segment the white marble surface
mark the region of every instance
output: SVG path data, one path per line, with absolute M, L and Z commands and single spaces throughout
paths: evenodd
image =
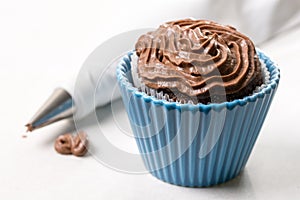
M 70 18 L 78 15 L 64 13 L 66 10 L 57 10 L 59 16 L 66 16 L 61 20 L 51 13 L 54 9 L 36 1 L 39 6 L 45 6 L 47 14 L 25 6 L 29 14 L 23 17 L 19 13 L 1 12 L 1 27 L 11 31 L 0 31 L 0 89 L 1 93 L 0 108 L 1 137 L 0 144 L 0 199 L 96 199 L 236 199 L 300 199 L 300 132 L 298 128 L 299 124 L 300 102 L 299 88 L 300 60 L 300 28 L 282 34 L 272 40 L 261 45 L 260 48 L 272 56 L 281 67 L 281 79 L 279 88 L 253 152 L 243 173 L 237 178 L 225 184 L 209 188 L 187 188 L 175 186 L 159 181 L 148 174 L 136 175 L 118 172 L 107 167 L 96 161 L 92 155 L 82 158 L 58 155 L 54 150 L 53 142 L 57 135 L 73 129 L 72 122 L 64 121 L 29 134 L 27 138 L 20 137 L 25 133 L 24 125 L 38 107 L 47 97 L 60 80 L 63 80 L 69 71 L 79 67 L 88 54 L 101 42 L 96 35 L 102 33 L 101 29 L 88 23 L 80 22 L 80 15 L 76 19 L 80 26 Z M 108 116 L 100 122 L 106 133 L 114 133 L 105 135 L 115 144 L 136 152 L 132 139 L 117 135 L 123 132 L 116 128 L 116 120 L 111 116 L 111 107 L 105 107 L 98 110 L 99 115 L 104 113 Z M 117 118 L 121 119 L 125 114 L 121 101 L 117 101 L 114 105 L 120 108 Z M 87 129 L 95 125 L 89 123 L 89 117 L 85 121 Z M 126 121 L 123 128 L 129 130 Z M 20 5 L 20 12 L 26 14 Z M 25 23 L 28 19 L 32 23 Z M 91 12 L 90 17 L 95 17 Z

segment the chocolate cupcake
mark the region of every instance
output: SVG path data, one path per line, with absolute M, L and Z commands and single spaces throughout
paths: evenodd
M 136 45 L 136 50 L 124 57 L 117 68 L 117 77 L 123 100 L 135 138 L 145 165 L 149 172 L 159 179 L 177 185 L 193 187 L 203 187 L 225 182 L 237 176 L 245 166 L 268 111 L 279 81 L 279 71 L 272 61 L 260 51 L 256 49 L 250 39 L 229 26 L 224 26 L 211 21 L 186 19 L 167 23 L 160 26 L 157 30 L 147 33 L 139 38 Z

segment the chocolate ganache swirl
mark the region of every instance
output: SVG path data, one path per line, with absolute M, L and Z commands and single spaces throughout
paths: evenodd
M 250 39 L 230 26 L 225 26 L 211 21 L 186 19 L 177 21 L 169 22 L 162 25 L 156 30 L 143 35 L 139 38 L 136 44 L 136 53 L 139 58 L 137 69 L 138 75 L 145 86 L 168 95 L 172 99 L 181 102 L 187 102 L 191 100 L 195 103 L 203 103 L 231 101 L 237 99 L 250 95 L 256 87 L 262 84 L 263 80 L 260 63 L 254 45 Z

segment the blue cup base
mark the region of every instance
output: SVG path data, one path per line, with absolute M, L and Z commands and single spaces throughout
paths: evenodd
M 172 181 L 167 177 L 163 178 L 162 175 L 158 175 L 158 173 L 153 172 L 149 173 L 155 178 L 158 180 L 168 184 L 171 184 L 176 186 L 194 188 L 198 188 L 213 187 L 217 187 L 223 185 L 229 184 L 234 181 L 238 178 L 244 175 L 243 174 L 244 169 L 242 169 L 242 170 L 232 176 L 225 179 L 214 182 L 208 183 L 200 183 L 203 181 L 199 180 L 199 181 L 195 183 L 187 182 L 181 182 Z

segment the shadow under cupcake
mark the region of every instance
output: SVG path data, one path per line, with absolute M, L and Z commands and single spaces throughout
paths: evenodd
M 211 21 L 187 19 L 165 23 L 156 30 L 141 36 L 137 42 L 135 51 L 123 57 L 117 68 L 117 77 L 122 97 L 138 147 L 146 167 L 152 175 L 163 181 L 178 185 L 192 187 L 205 187 L 225 182 L 237 176 L 245 166 L 263 124 L 279 82 L 279 70 L 265 54 L 255 48 L 251 40 L 231 27 L 221 25 Z

